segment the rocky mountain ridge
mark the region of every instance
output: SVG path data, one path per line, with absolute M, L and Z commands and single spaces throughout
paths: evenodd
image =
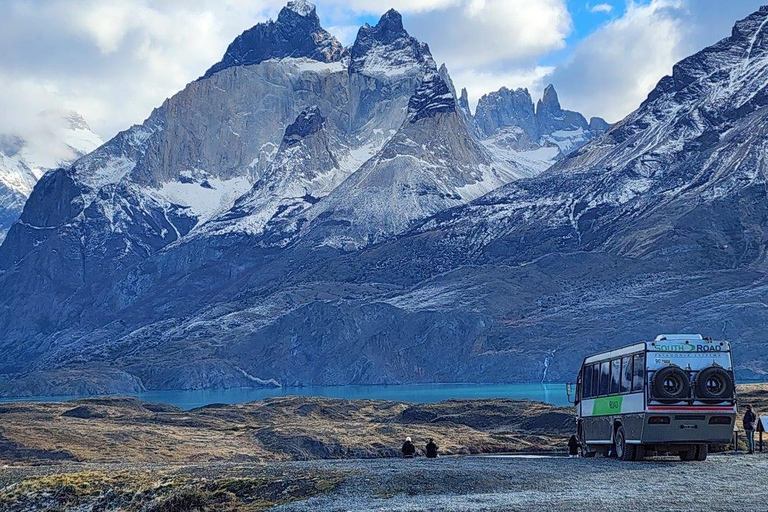
M 570 379 L 583 354 L 669 332 L 698 332 L 735 341 L 737 378 L 757 378 L 768 372 L 768 360 L 748 355 L 760 353 L 765 297 L 765 138 L 768 7 L 737 23 L 731 37 L 679 63 L 635 112 L 533 179 L 478 139 L 465 93 L 457 96 L 447 71 L 436 66 L 425 45 L 407 35 L 398 14 L 390 10 L 375 27 L 363 27 L 356 43 L 336 62 L 291 57 L 228 67 L 193 83 L 154 112 L 144 125 L 130 129 L 70 167 L 44 176 L 0 250 L 0 321 L 4 360 L 0 373 L 7 389 L 48 390 L 52 381 L 64 389 L 114 390 L 329 384 L 393 384 L 405 382 L 458 382 L 561 381 Z M 551 88 L 531 115 L 525 95 L 509 92 L 527 114 L 499 118 L 515 134 L 558 132 L 607 128 L 602 123 L 563 110 Z M 210 192 L 216 201 L 191 203 L 189 198 Z M 268 95 L 271 104 L 252 104 Z M 243 188 L 225 188 L 232 179 Z
M 525 89 L 510 90 L 506 88 L 487 94 L 480 99 L 472 120 L 478 135 L 490 150 L 501 157 L 530 167 L 532 176 L 544 170 L 568 154 L 601 135 L 611 127 L 603 118 L 594 117 L 588 122 L 580 113 L 562 109 L 555 87 L 551 84 L 544 89 L 542 98 L 538 100 L 535 107 L 529 91 Z M 462 92 L 465 112 L 470 112 L 466 92 Z

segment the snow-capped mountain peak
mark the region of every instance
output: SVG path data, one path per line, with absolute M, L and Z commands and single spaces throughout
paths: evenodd
M 306 0 L 290 0 L 287 5 L 287 9 L 291 10 L 300 15 L 306 17 L 316 16 L 316 5 Z
M 350 71 L 371 76 L 390 76 L 399 74 L 420 73 L 425 63 L 432 59 L 427 45 L 410 36 L 403 26 L 402 17 L 398 12 L 393 9 L 382 16 L 377 24 L 373 27 L 367 24 L 360 28 L 355 42 L 350 50 L 351 61 Z
M 280 11 L 277 20 L 260 23 L 243 33 L 228 47 L 223 59 L 208 70 L 202 78 L 207 78 L 218 72 L 231 67 L 254 65 L 272 59 L 296 58 L 303 57 L 321 62 L 337 62 L 344 56 L 345 50 L 338 40 L 321 27 L 314 4 L 301 0 L 291 1 Z
M 480 99 L 473 120 L 476 131 L 490 151 L 499 159 L 529 170 L 528 175 L 535 175 L 541 172 L 568 154 L 607 130 L 608 124 L 600 118 L 593 118 L 589 123 L 580 113 L 562 109 L 555 87 L 551 84 L 545 88 L 542 98 L 538 100 L 535 107 L 528 89 L 511 90 L 503 86 L 499 91 L 487 94 Z

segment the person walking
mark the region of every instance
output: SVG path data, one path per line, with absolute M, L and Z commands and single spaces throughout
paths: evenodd
M 430 439 L 425 448 L 427 458 L 437 458 L 438 456 L 438 446 L 434 443 L 433 439 Z
M 747 405 L 745 414 L 743 418 L 743 426 L 747 440 L 748 448 L 748 454 L 754 454 L 755 450 L 755 439 L 754 437 L 757 424 L 757 416 L 751 405 Z
M 403 445 L 401 450 L 404 458 L 414 458 L 416 451 L 416 449 L 410 437 L 407 437 Z
M 578 454 L 579 442 L 576 436 L 577 435 L 572 435 L 569 440 L 568 443 L 569 453 L 569 457 L 577 457 Z

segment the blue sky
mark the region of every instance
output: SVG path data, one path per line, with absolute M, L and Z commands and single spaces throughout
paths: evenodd
M 403 13 L 407 30 L 429 44 L 438 63 L 446 62 L 457 87 L 467 87 L 473 104 L 483 94 L 502 87 L 528 87 L 535 99 L 549 82 L 557 87 L 563 106 L 615 122 L 636 108 L 663 75 L 670 73 L 675 62 L 728 35 L 734 22 L 759 8 L 760 0 L 441 0 L 316 0 L 322 24 L 345 43 L 352 43 L 359 26 L 366 22 L 373 24 L 391 6 Z M 106 138 L 146 118 L 153 109 L 219 60 L 230 41 L 253 24 L 276 16 L 286 0 L 4 0 L 0 4 L 0 108 L 0 133 L 22 131 L 25 120 L 48 108 L 74 109 L 84 115 L 96 132 Z

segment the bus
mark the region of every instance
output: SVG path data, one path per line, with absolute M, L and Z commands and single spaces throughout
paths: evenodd
M 731 442 L 737 410 L 737 405 L 730 343 L 690 334 L 658 335 L 653 342 L 644 342 L 585 357 L 577 379 L 574 400 L 577 412 L 577 434 L 581 447 L 582 456 L 612 455 L 626 461 L 639 460 L 657 453 L 678 454 L 682 460 L 705 460 L 711 444 L 727 444 Z

